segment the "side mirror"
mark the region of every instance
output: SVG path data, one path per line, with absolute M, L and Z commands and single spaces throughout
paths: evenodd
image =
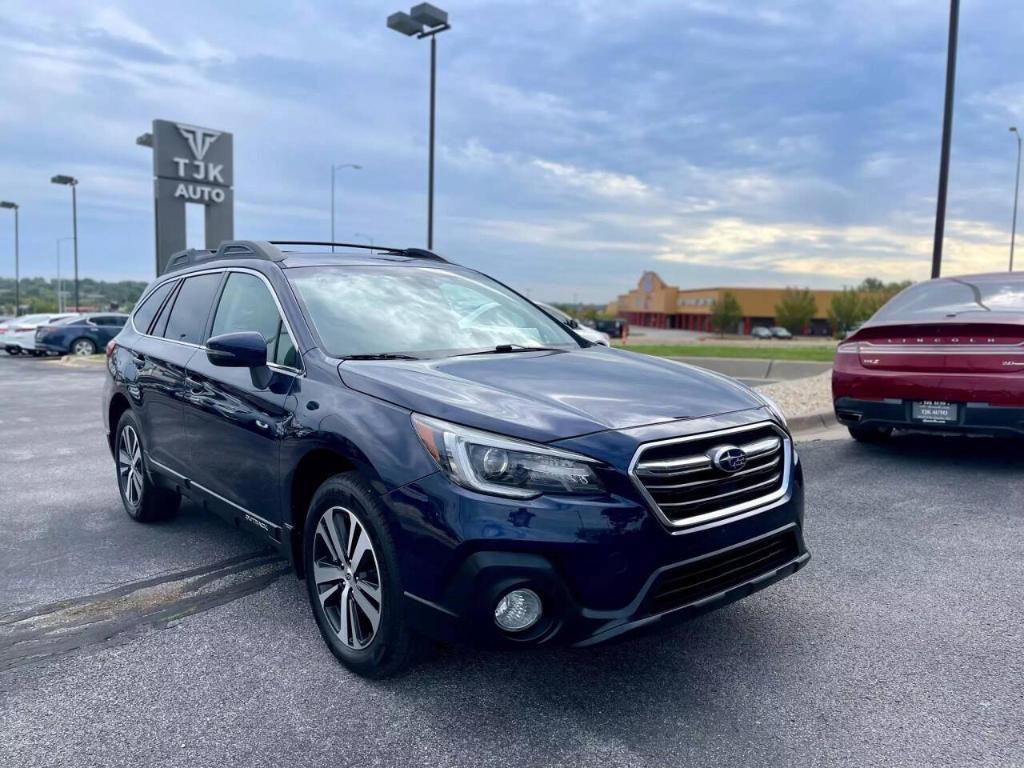
M 580 323 L 574 318 L 570 318 L 568 325 L 571 328 L 575 330 L 580 328 Z
M 249 368 L 252 384 L 258 389 L 266 389 L 270 384 L 273 377 L 271 369 L 267 365 L 267 344 L 264 336 L 257 332 L 246 331 L 222 334 L 211 338 L 206 342 L 206 356 L 212 365 L 220 367 Z
M 206 342 L 206 352 L 208 360 L 212 365 L 220 367 L 258 368 L 267 365 L 267 350 L 266 341 L 262 334 L 257 332 L 246 331 L 222 334 L 211 338 Z

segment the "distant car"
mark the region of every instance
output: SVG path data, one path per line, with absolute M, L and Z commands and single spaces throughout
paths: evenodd
M 39 355 L 44 353 L 36 349 L 35 340 L 35 335 L 37 327 L 44 324 L 51 324 L 62 319 L 76 316 L 75 313 L 36 314 L 20 316 L 6 323 L 0 336 L 0 342 L 7 353 L 11 355 L 26 354 Z
M 597 319 L 594 324 L 595 329 L 606 334 L 611 338 L 624 338 L 628 332 L 628 321 L 621 319 Z
M 129 315 L 117 313 L 97 313 L 68 318 L 54 323 L 40 326 L 36 329 L 35 338 L 36 349 L 44 352 L 65 355 L 90 356 L 104 350 L 108 342 L 120 333 Z
M 771 329 L 761 326 L 753 327 L 750 334 L 752 338 L 759 339 L 772 339 L 773 335 Z
M 931 280 L 913 285 L 894 297 L 838 347 L 831 385 L 836 416 L 857 440 L 867 442 L 883 441 L 896 429 L 985 434 L 1024 437 L 1024 273 L 997 273 Z
M 776 326 L 770 329 L 771 336 L 774 338 L 788 340 L 793 338 L 793 335 L 786 329 L 782 327 Z
M 606 346 L 610 346 L 610 340 L 609 335 L 601 331 L 586 327 L 577 320 L 564 312 L 550 305 L 540 302 L 536 302 L 536 304 L 551 315 L 557 320 L 572 330 L 581 337 L 590 342 Z

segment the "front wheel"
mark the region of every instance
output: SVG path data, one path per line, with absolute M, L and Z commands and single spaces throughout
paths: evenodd
M 142 431 L 136 418 L 130 411 L 125 411 L 118 423 L 115 450 L 119 489 L 125 511 L 133 519 L 139 522 L 149 522 L 165 519 L 174 515 L 180 506 L 180 493 L 155 485 L 146 470 L 144 447 L 141 436 Z
M 886 441 L 891 435 L 893 431 L 892 428 L 870 427 L 855 426 L 851 425 L 847 427 L 851 436 L 855 441 L 866 443 L 880 443 Z
M 374 493 L 357 475 L 349 473 L 329 478 L 314 495 L 306 520 L 303 545 L 306 581 L 312 610 L 323 638 L 334 655 L 351 671 L 368 678 L 383 678 L 401 674 L 411 663 L 414 652 L 414 638 L 405 621 L 397 554 L 382 506 Z

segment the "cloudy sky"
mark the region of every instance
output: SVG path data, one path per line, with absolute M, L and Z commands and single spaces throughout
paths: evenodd
M 603 301 L 629 288 L 647 268 L 683 286 L 795 284 L 828 287 L 858 282 L 865 276 L 920 279 L 928 275 L 939 148 L 948 4 L 935 0 L 708 0 L 449 2 L 453 28 L 439 39 L 438 154 L 435 247 L 451 258 L 493 274 L 542 299 Z M 154 271 L 151 156 L 133 142 L 158 117 L 231 131 L 235 137 L 236 237 L 314 239 L 330 236 L 330 163 L 360 163 L 364 170 L 340 172 L 338 190 L 338 237 L 412 246 L 425 244 L 428 43 L 401 37 L 383 26 L 392 6 L 378 2 L 33 2 L 0 2 L 0 197 L 22 205 L 22 275 L 54 275 L 56 239 L 71 234 L 69 192 L 48 182 L 54 172 L 79 176 L 80 265 L 83 276 L 149 279 Z M 1006 268 L 1016 147 L 1008 125 L 1024 122 L 1024 4 L 1017 0 L 964 0 L 947 242 L 949 273 Z M 0 217 L 0 274 L 13 274 L 9 215 Z

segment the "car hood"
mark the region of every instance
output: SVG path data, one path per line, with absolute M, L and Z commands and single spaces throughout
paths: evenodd
M 482 429 L 542 443 L 610 429 L 620 429 L 762 407 L 763 403 L 751 390 L 735 381 L 699 368 L 658 358 L 602 347 L 593 347 L 577 350 L 524 352 L 417 361 L 345 361 L 338 366 L 342 381 L 350 388 L 423 414 Z

